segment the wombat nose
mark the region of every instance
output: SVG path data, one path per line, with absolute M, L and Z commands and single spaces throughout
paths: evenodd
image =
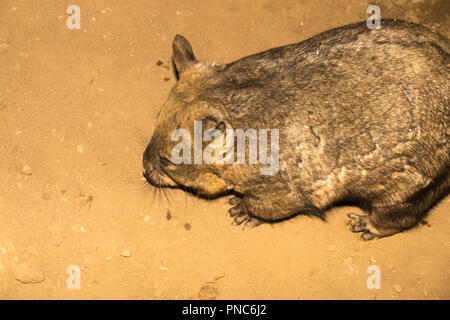
M 149 174 L 153 172 L 154 171 L 154 167 L 152 163 L 146 159 L 144 159 L 144 174 Z
M 149 144 L 144 152 L 143 157 L 143 161 L 144 173 L 150 174 L 155 168 L 154 167 L 152 163 L 153 155 L 154 154 L 152 151 L 151 145 Z
M 148 181 L 146 182 L 152 183 L 152 181 L 150 177 L 152 172 L 153 172 L 154 168 L 152 164 L 147 160 L 144 158 L 143 164 L 144 168 L 143 173 L 144 178 Z

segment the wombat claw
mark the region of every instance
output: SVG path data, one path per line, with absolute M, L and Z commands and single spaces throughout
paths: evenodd
M 250 216 L 246 213 L 240 211 L 242 210 L 237 206 L 236 206 L 229 209 L 228 213 L 230 217 L 234 217 L 232 224 L 232 225 L 236 226 L 240 225 L 245 222 L 245 224 L 244 226 L 248 223 L 253 220 L 257 220 L 257 219 Z
M 242 213 L 237 216 L 234 219 L 232 223 L 233 226 L 237 226 L 242 224 L 243 223 L 244 223 L 243 230 L 255 227 L 263 223 L 262 221 L 245 213 Z
M 374 239 L 378 237 L 378 236 L 371 232 L 368 228 L 370 224 L 369 219 L 367 215 L 359 215 L 354 213 L 350 213 L 346 215 L 351 219 L 346 224 L 350 226 L 349 230 L 352 232 L 357 233 L 362 232 L 361 236 L 360 237 L 361 240 L 366 241 Z
M 234 196 L 232 197 L 228 200 L 228 202 L 229 204 L 235 206 L 239 204 L 242 200 L 241 198 Z
M 234 219 L 232 223 L 232 225 L 236 226 L 240 225 L 245 222 L 250 220 L 251 218 L 248 214 L 244 213 L 239 213 Z

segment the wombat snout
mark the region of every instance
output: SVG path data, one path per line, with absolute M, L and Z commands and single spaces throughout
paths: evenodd
M 151 175 L 155 169 L 153 163 L 152 165 L 153 160 L 152 160 L 154 152 L 152 152 L 152 149 L 150 143 L 146 148 L 144 152 L 142 162 L 143 160 L 143 174 L 149 183 L 151 183 L 150 178 Z

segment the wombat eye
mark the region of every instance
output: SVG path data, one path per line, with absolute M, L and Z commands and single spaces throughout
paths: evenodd
M 161 157 L 160 155 L 160 162 L 163 167 L 166 167 L 170 165 L 175 165 L 172 162 L 165 157 Z

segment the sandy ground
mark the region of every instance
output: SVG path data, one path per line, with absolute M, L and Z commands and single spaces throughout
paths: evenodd
M 324 30 L 365 19 L 368 2 L 356 0 L 302 1 L 232 1 L 228 0 L 97 1 L 20 1 L 0 0 L 0 298 L 9 299 L 277 299 L 450 299 L 450 198 L 444 199 L 427 216 L 428 224 L 396 236 L 369 242 L 361 242 L 358 236 L 348 231 L 345 214 L 358 208 L 335 208 L 328 213 L 326 222 L 303 215 L 282 223 L 245 230 L 229 225 L 227 197 L 207 202 L 176 190 L 170 191 L 168 199 L 156 197 L 141 179 L 141 155 L 154 127 L 155 116 L 175 81 L 169 66 L 172 38 L 179 32 L 191 40 L 198 58 L 224 63 L 272 47 L 300 41 Z M 383 18 L 396 17 L 424 24 L 449 37 L 449 1 L 379 1 Z M 81 30 L 67 30 L 65 9 L 73 3 L 81 7 Z M 370 290 L 366 284 L 370 264 L 380 266 L 382 288 Z M 80 268 L 81 289 L 69 289 L 67 268 L 72 265 Z

